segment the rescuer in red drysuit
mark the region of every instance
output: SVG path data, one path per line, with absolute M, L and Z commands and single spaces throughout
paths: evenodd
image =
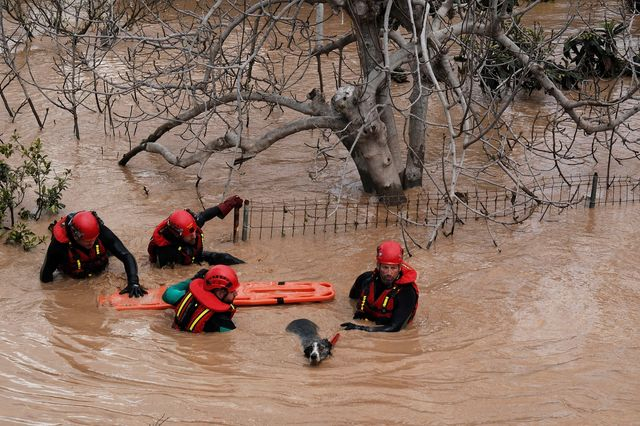
M 416 282 L 417 272 L 403 261 L 403 250 L 399 243 L 392 241 L 383 241 L 377 248 L 377 268 L 372 271 L 365 272 L 358 277 L 350 290 L 349 297 L 356 300 L 354 319 L 363 319 L 375 322 L 377 326 L 366 326 L 348 322 L 340 325 L 346 330 L 361 330 L 371 332 L 396 332 L 400 330 L 413 319 L 417 309 L 419 292 Z
M 235 329 L 235 324 L 231 321 L 237 309 L 233 304 L 239 287 L 239 283 L 236 273 L 231 267 L 224 265 L 217 265 L 207 270 L 203 269 L 190 280 L 184 294 L 174 305 L 175 312 L 174 323 L 174 328 L 195 333 L 204 332 L 223 332 Z
M 201 228 L 206 222 L 215 217 L 222 219 L 232 210 L 243 206 L 243 200 L 235 195 L 228 198 L 218 205 L 207 209 L 197 214 L 187 209 L 176 210 L 166 219 L 161 222 L 155 229 L 148 246 L 148 250 L 150 262 L 160 267 L 175 264 L 188 265 L 205 261 L 210 265 L 217 264 L 227 265 L 243 263 L 245 262 L 229 254 L 206 251 L 203 248 L 203 239 L 204 235 Z
M 127 277 L 127 286 L 119 294 L 128 293 L 130 297 L 141 297 L 148 292 L 139 283 L 137 272 L 137 265 L 134 257 L 119 239 L 102 221 L 94 211 L 81 211 L 68 214 L 52 224 L 52 240 L 47 250 L 40 274 L 40 281 L 45 282 L 51 282 L 56 269 L 73 278 L 84 278 L 99 274 L 107 267 L 110 255 L 113 255 L 123 263 Z

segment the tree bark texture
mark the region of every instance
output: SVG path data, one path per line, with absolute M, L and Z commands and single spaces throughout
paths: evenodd
M 410 110 L 408 151 L 405 168 L 402 178 L 403 187 L 406 189 L 421 186 L 425 160 L 425 150 L 427 123 L 428 99 L 429 95 L 428 90 L 425 86 L 414 83 L 412 92 L 410 96 L 411 108 Z M 413 73 L 414 82 L 418 80 L 417 72 Z
M 334 97 L 333 105 L 350 123 L 351 138 L 355 145 L 350 146 L 350 152 L 362 179 L 365 191 L 370 192 L 369 184 L 373 187 L 373 191 L 389 204 L 405 202 L 399 170 L 401 160 L 394 117 L 390 110 L 384 111 L 390 99 L 389 88 L 384 68 L 385 62 L 380 34 L 383 3 L 370 0 L 349 1 L 347 9 L 352 19 L 352 25 L 358 47 L 360 65 L 364 79 L 363 83 L 360 87 L 346 90 L 339 90 Z
M 405 199 L 397 170 L 394 165 L 392 155 L 386 142 L 386 125 L 379 119 L 368 121 L 363 120 L 362 106 L 363 102 L 359 95 L 361 90 L 352 86 L 347 86 L 339 89 L 332 100 L 333 107 L 345 117 L 350 124 L 345 132 L 348 142 L 345 146 L 349 149 L 364 185 L 366 181 L 368 186 L 364 188 L 368 193 L 371 188 L 389 204 L 403 203 Z

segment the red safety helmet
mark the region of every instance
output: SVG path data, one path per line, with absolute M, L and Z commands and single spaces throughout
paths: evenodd
M 216 265 L 207 272 L 204 278 L 205 282 L 204 286 L 204 290 L 211 291 L 218 288 L 226 288 L 230 293 L 236 291 L 239 287 L 239 282 L 235 271 L 230 267 L 226 265 Z
M 376 260 L 378 264 L 383 264 L 398 265 L 402 264 L 403 260 L 403 249 L 400 244 L 395 241 L 390 240 L 381 242 L 377 248 Z
M 79 242 L 82 241 L 88 241 L 92 242 L 96 240 L 100 232 L 98 220 L 92 212 L 88 211 L 81 211 L 72 216 L 69 226 L 75 240 Z
M 182 236 L 188 235 L 194 232 L 196 228 L 196 222 L 192 214 L 185 210 L 176 210 L 168 217 L 167 224 L 177 235 Z

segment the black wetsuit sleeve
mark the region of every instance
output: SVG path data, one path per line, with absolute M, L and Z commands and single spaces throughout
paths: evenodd
M 358 276 L 355 281 L 349 293 L 349 299 L 359 299 L 363 288 L 370 283 L 373 275 L 373 271 L 367 271 Z
M 115 234 L 105 225 L 101 225 L 99 238 L 105 246 L 107 250 L 123 263 L 127 277 L 127 282 L 130 284 L 135 284 L 139 283 L 137 269 L 137 265 L 134 257 Z
M 205 223 L 215 217 L 223 218 L 222 213 L 218 206 L 214 206 L 206 209 L 203 211 L 197 214 L 195 218 L 197 223 L 198 227 L 202 227 Z
M 407 288 L 397 294 L 395 298 L 393 311 L 391 320 L 389 324 L 378 326 L 362 327 L 363 330 L 371 332 L 396 332 L 401 330 L 409 320 L 417 301 L 417 295 L 414 288 L 408 284 Z
M 53 279 L 53 274 L 59 265 L 64 261 L 64 257 L 66 253 L 66 247 L 64 244 L 60 243 L 53 238 L 47 250 L 40 272 L 40 282 L 51 282 Z

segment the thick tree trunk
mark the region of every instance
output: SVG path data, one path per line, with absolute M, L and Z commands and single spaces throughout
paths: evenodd
M 367 193 L 376 193 L 373 177 L 371 175 L 367 163 L 356 144 L 354 148 L 354 138 L 351 134 L 345 133 L 338 133 L 342 143 L 349 151 L 356 167 L 363 187 L 363 191 Z
M 368 135 L 362 135 L 353 152 L 352 157 L 356 162 L 361 164 L 360 168 L 366 168 L 376 194 L 387 204 L 394 205 L 403 203 L 406 201 L 397 170 L 394 166 L 391 153 L 386 142 L 386 134 L 384 133 L 384 125 L 381 121 L 382 131 L 377 131 Z
M 400 146 L 400 141 L 396 124 L 393 110 L 390 104 L 391 96 L 388 86 L 386 84 L 379 98 L 382 104 L 385 105 L 381 113 L 381 119 L 384 123 L 386 127 L 386 136 L 387 144 L 392 155 L 393 163 L 395 164 L 400 176 L 403 174 L 399 170 L 402 163 L 402 154 Z
M 387 204 L 398 204 L 406 201 L 398 173 L 393 161 L 392 155 L 387 144 L 385 125 L 375 113 L 376 120 L 363 121 L 363 104 L 370 105 L 370 102 L 363 102 L 359 90 L 352 86 L 344 86 L 337 91 L 332 100 L 333 107 L 351 123 L 341 136 L 344 144 L 349 150 L 360 175 L 363 184 L 364 190 L 368 192 L 373 191 Z
M 358 89 L 350 86 L 339 89 L 333 99 L 333 106 L 351 123 L 345 132 L 351 142 L 350 152 L 360 174 L 365 190 L 372 188 L 385 203 L 398 204 L 406 201 L 402 188 L 399 172 L 400 151 L 392 153 L 390 148 L 395 142 L 397 148 L 397 133 L 392 115 L 385 108 L 389 100 L 384 69 L 379 68 L 385 61 L 380 36 L 380 20 L 383 3 L 369 0 L 350 0 L 347 9 L 352 19 L 364 82 Z M 390 120 L 393 124 L 388 128 L 383 120 Z
M 403 186 L 405 189 L 422 186 L 423 168 L 425 157 L 425 148 L 427 124 L 426 118 L 428 103 L 428 97 L 427 88 L 418 84 L 418 79 L 417 72 L 413 74 L 414 85 L 412 93 L 410 97 L 411 105 L 411 114 L 409 122 L 409 137 L 408 150 L 405 168 L 402 180 Z

